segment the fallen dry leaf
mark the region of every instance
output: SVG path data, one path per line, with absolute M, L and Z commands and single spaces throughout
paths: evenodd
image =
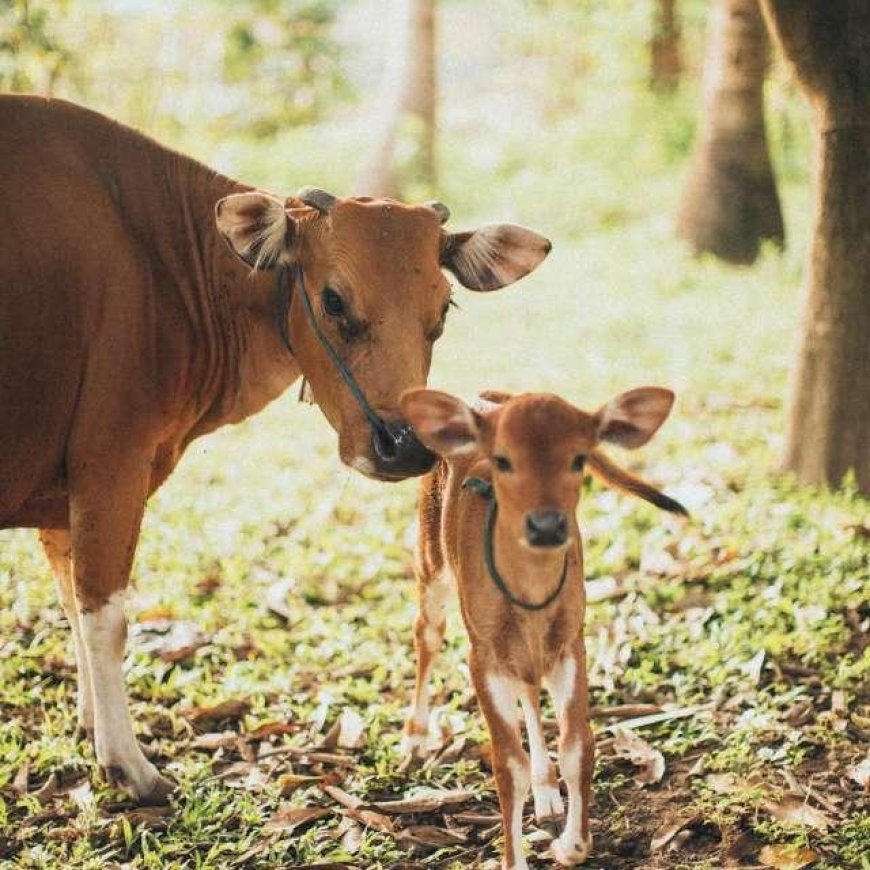
M 284 803 L 264 825 L 264 831 L 275 832 L 283 834 L 289 834 L 297 828 L 303 825 L 327 816 L 331 814 L 332 810 L 322 807 L 293 807 Z
M 415 845 L 433 848 L 441 848 L 465 843 L 468 839 L 465 835 L 432 825 L 416 825 L 402 829 L 397 835 L 399 840 Z
M 786 825 L 808 827 L 819 830 L 827 830 L 831 825 L 831 820 L 829 816 L 820 810 L 808 804 L 802 796 L 796 794 L 786 793 L 779 802 L 767 801 L 764 805 L 765 810 L 780 822 Z
M 349 794 L 337 786 L 331 785 L 321 785 L 321 789 L 334 800 L 346 809 L 347 814 L 364 825 L 385 833 L 394 834 L 394 826 L 389 817 L 381 813 L 363 808 L 363 801 L 359 798 Z
M 199 649 L 207 643 L 207 639 L 196 624 L 189 621 L 158 618 L 146 613 L 147 618 L 142 618 L 130 628 L 131 644 L 136 648 L 171 663 L 179 662 L 189 658 Z
M 662 753 L 640 737 L 635 732 L 625 728 L 615 729 L 615 738 L 613 744 L 613 753 L 619 757 L 626 758 L 639 769 L 633 778 L 640 787 L 660 782 L 665 772 L 665 762 Z
M 685 818 L 666 822 L 659 827 L 653 834 L 650 845 L 651 851 L 657 851 L 665 847 L 679 832 L 701 820 L 699 815 L 695 814 Z
M 870 790 L 870 753 L 862 761 L 855 765 L 847 768 L 848 777 L 866 790 Z
M 288 798 L 295 792 L 300 789 L 323 781 L 323 777 L 315 776 L 306 776 L 290 773 L 286 773 L 279 776 L 277 782 L 280 794 L 282 798 Z
M 340 835 L 342 848 L 349 854 L 356 854 L 362 845 L 364 838 L 364 830 L 362 826 L 349 816 L 344 816 L 336 834 Z
M 284 722 L 268 722 L 262 724 L 252 731 L 246 734 L 247 739 L 253 741 L 258 741 L 265 740 L 273 736 L 279 736 L 296 733 L 300 728 Z
M 29 788 L 29 765 L 25 763 L 18 769 L 12 782 L 12 787 L 15 793 L 22 795 L 28 794 Z
M 453 790 L 431 789 L 422 789 L 401 799 L 390 801 L 380 801 L 366 805 L 386 813 L 397 814 L 425 813 L 440 810 L 446 807 L 461 804 L 475 799 L 476 795 L 473 791 L 458 789 Z
M 780 844 L 776 845 L 767 845 L 763 847 L 759 855 L 760 862 L 765 866 L 771 867 L 777 870 L 800 870 L 818 860 L 820 856 L 809 847 L 794 847 L 789 845 Z
M 361 747 L 365 741 L 365 730 L 366 724 L 364 719 L 354 708 L 346 707 L 324 737 L 322 744 L 323 748 L 331 749 L 336 748 L 355 749 Z
M 211 732 L 196 736 L 191 744 L 191 748 L 207 751 L 213 751 L 222 748 L 227 748 L 236 744 L 238 736 L 235 732 L 229 731 L 222 732 Z
M 215 724 L 224 721 L 235 721 L 240 719 L 250 711 L 251 705 L 249 699 L 230 699 L 211 706 L 197 707 L 185 711 L 186 717 L 194 724 L 201 727 Z

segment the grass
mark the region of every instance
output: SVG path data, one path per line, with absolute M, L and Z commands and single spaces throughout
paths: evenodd
M 594 867 L 719 867 L 737 842 L 754 857 L 765 844 L 808 846 L 821 867 L 861 866 L 870 847 L 865 800 L 845 772 L 865 752 L 870 656 L 867 651 L 867 504 L 847 486 L 836 492 L 809 491 L 774 473 L 783 427 L 782 403 L 795 316 L 800 256 L 768 254 L 752 272 L 687 260 L 662 221 L 646 221 L 557 245 L 549 262 L 521 287 L 488 297 L 458 291 L 460 305 L 436 354 L 432 383 L 467 395 L 485 386 L 554 390 L 590 409 L 620 390 L 645 383 L 670 384 L 680 395 L 671 421 L 631 463 L 689 504 L 695 517 L 684 527 L 646 506 L 591 487 L 581 507 L 590 581 L 614 576 L 631 591 L 590 607 L 587 630 L 594 703 L 701 705 L 697 713 L 640 731 L 667 759 L 665 780 L 639 794 L 626 763 L 609 754 L 605 720 L 595 722 L 602 747 L 596 780 Z M 289 762 L 243 766 L 252 749 L 318 745 L 345 707 L 360 713 L 365 745 L 350 752 L 357 769 L 294 763 L 294 773 L 326 775 L 365 800 L 400 795 L 423 785 L 470 789 L 475 811 L 493 811 L 494 794 L 485 765 L 485 735 L 469 689 L 463 635 L 454 616 L 435 681 L 441 720 L 465 747 L 450 761 L 400 773 L 397 740 L 412 681 L 411 628 L 415 605 L 411 558 L 415 485 L 373 485 L 338 465 L 333 436 L 315 409 L 297 405 L 292 391 L 258 417 L 194 443 L 171 480 L 152 500 L 142 536 L 128 611 L 133 624 L 127 673 L 135 718 L 147 749 L 181 786 L 169 815 L 136 814 L 118 793 L 93 780 L 91 747 L 73 741 L 75 695 L 71 645 L 35 535 L 19 530 L 0 534 L 0 682 L 4 685 L 0 734 L 0 854 L 8 867 L 269 867 L 343 863 L 349 866 L 484 866 L 497 855 L 497 831 L 458 825 L 465 844 L 414 847 L 400 835 L 354 827 L 337 811 L 287 834 L 268 824 L 281 805 L 337 807 L 314 783 L 286 796 Z M 830 818 L 828 826 L 778 821 L 770 808 L 793 790 Z M 276 737 L 215 749 L 196 748 L 199 731 L 251 735 L 270 722 L 286 726 Z M 199 631 L 205 643 L 174 664 L 160 657 L 161 630 Z M 664 818 L 697 817 L 675 849 L 649 855 L 649 839 Z M 242 698 L 248 705 L 225 722 L 191 724 L 189 709 Z M 31 793 L 59 770 L 65 783 L 94 782 L 39 806 Z M 399 819 L 398 829 L 421 820 L 445 828 L 444 813 Z

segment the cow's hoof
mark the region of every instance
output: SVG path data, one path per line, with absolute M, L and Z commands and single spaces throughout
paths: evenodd
M 550 848 L 551 854 L 555 862 L 564 867 L 572 867 L 584 863 L 590 855 L 592 847 L 591 837 L 584 842 L 577 842 L 565 841 L 564 835 L 553 842 Z
M 170 780 L 162 776 L 158 775 L 151 785 L 148 791 L 137 796 L 140 804 L 148 806 L 162 806 L 167 804 L 171 796 L 176 790 L 177 786 Z
M 544 785 L 536 786 L 532 786 L 536 821 L 540 824 L 557 820 L 564 818 L 565 812 L 562 798 L 557 786 L 551 785 Z

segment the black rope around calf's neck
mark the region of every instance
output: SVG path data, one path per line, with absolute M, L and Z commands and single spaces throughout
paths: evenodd
M 477 477 L 468 477 L 463 482 L 462 486 L 471 490 L 488 501 L 488 505 L 484 536 L 484 556 L 487 570 L 494 584 L 510 603 L 527 611 L 539 611 L 545 609 L 557 599 L 563 590 L 567 578 L 568 558 L 566 554 L 560 579 L 554 590 L 541 602 L 529 602 L 513 594 L 495 565 L 494 550 L 494 531 L 497 514 L 497 505 L 492 484 Z
M 276 276 L 275 299 L 276 325 L 282 342 L 288 351 L 295 356 L 288 334 L 288 319 L 294 288 L 294 283 L 298 284 L 303 305 L 308 320 L 317 338 L 374 430 L 385 437 L 392 437 L 386 423 L 373 409 L 350 371 L 318 324 L 305 285 L 302 267 L 297 265 L 291 269 L 286 267 L 278 268 Z M 295 282 L 291 279 L 291 270 L 294 274 Z

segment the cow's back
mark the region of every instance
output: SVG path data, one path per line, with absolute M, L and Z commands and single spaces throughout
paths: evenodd
M 137 273 L 142 270 L 135 239 L 121 214 L 125 163 L 160 147 L 100 115 L 62 101 L 0 96 L 0 526 L 17 524 L 16 510 L 36 496 L 50 496 L 63 486 L 65 449 L 89 363 L 96 364 L 96 354 L 134 352 L 129 336 L 117 336 L 117 348 L 105 348 L 105 318 L 133 324 L 144 301 L 136 299 Z

